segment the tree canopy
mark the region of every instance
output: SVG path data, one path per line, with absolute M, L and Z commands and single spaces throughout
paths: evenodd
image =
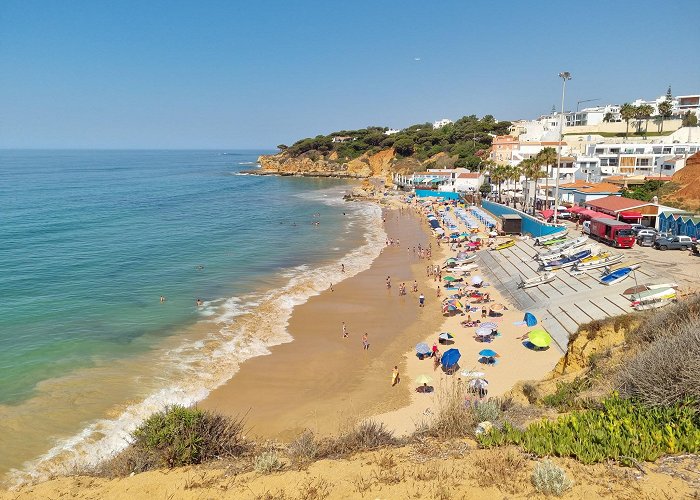
M 481 154 L 491 146 L 492 136 L 506 134 L 511 122 L 497 122 L 493 116 L 487 115 L 480 119 L 473 114 L 461 118 L 455 122 L 434 130 L 432 123 L 415 124 L 389 136 L 385 134 L 388 128 L 375 126 L 356 130 L 343 130 L 298 141 L 283 151 L 292 156 L 297 156 L 314 151 L 324 155 L 336 152 L 339 160 L 347 160 L 355 158 L 365 153 L 371 154 L 393 146 L 398 154 L 405 157 L 411 157 L 423 161 L 441 152 L 457 158 L 455 166 L 459 167 L 476 168 L 482 161 Z

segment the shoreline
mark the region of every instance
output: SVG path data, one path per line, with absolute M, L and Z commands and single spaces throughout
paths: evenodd
M 270 348 L 272 355 L 248 360 L 228 382 L 211 393 L 199 406 L 229 415 L 248 414 L 252 434 L 268 438 L 290 438 L 307 428 L 320 433 L 334 433 L 350 421 L 405 406 L 411 400 L 407 384 L 391 387 L 391 373 L 394 365 L 405 366 L 403 352 L 441 322 L 441 315 L 435 307 L 435 283 L 425 278 L 425 266 L 430 262 L 413 255 L 413 247 L 419 244 L 424 247 L 432 243 L 421 219 L 410 209 L 399 210 L 383 209 L 387 238 L 399 238 L 401 245 L 385 247 L 368 269 L 333 286 L 334 291 L 326 290 L 294 308 L 287 329 L 294 341 Z M 418 308 L 418 293 L 409 292 L 403 297 L 398 296 L 398 284 L 403 281 L 411 290 L 413 279 L 418 282 L 419 290 L 425 294 L 428 307 Z M 369 336 L 370 349 L 366 351 L 362 349 L 361 336 L 366 332 Z M 387 291 L 385 284 L 386 275 L 392 276 L 392 289 Z M 342 336 L 342 322 L 347 324 L 348 338 Z

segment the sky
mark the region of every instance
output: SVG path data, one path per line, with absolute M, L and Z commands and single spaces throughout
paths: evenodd
M 700 94 L 700 1 L 590 0 L 585 2 L 484 0 L 218 1 L 0 0 L 0 148 L 267 148 L 332 131 L 376 125 L 397 128 L 443 118 L 491 114 L 500 120 L 533 118 L 560 106 L 562 82 L 557 73 L 568 70 L 574 77 L 567 85 L 566 109 L 575 109 L 578 100 L 601 99 L 581 106 L 656 98 L 671 85 L 674 95 Z

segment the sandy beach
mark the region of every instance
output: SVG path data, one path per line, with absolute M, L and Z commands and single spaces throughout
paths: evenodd
M 506 308 L 501 317 L 487 318 L 498 324 L 499 336 L 489 343 L 476 342 L 473 328 L 459 325 L 467 316 L 459 315 L 444 317 L 440 302 L 450 291 L 442 289 L 440 300 L 436 295 L 437 281 L 426 276 L 426 265 L 442 263 L 457 252 L 444 245 L 440 247 L 428 229 L 422 209 L 406 205 L 403 210 L 385 210 L 385 228 L 389 238 L 400 241 L 399 245 L 387 246 L 369 269 L 338 284 L 295 309 L 288 326 L 293 342 L 272 348 L 272 355 L 253 359 L 243 364 L 238 374 L 200 403 L 202 407 L 231 415 L 247 414 L 252 434 L 258 437 L 288 439 L 307 428 L 320 433 L 334 433 L 353 421 L 371 416 L 383 422 L 398 434 L 410 433 L 436 405 L 436 396 L 444 386 L 465 377 L 464 372 L 481 372 L 489 383 L 488 396 L 504 395 L 518 381 L 540 379 L 552 369 L 561 356 L 558 350 L 532 351 L 517 338 L 531 330 L 518 324 L 525 314 L 507 302 L 488 282 L 488 270 L 475 269 L 471 275 L 482 274 L 486 279 L 484 290 L 491 294 L 491 304 L 502 303 Z M 415 343 L 424 342 L 432 347 L 441 332 L 449 332 L 455 337 L 450 345 L 439 345 L 440 351 L 455 347 L 461 351 L 460 370 L 449 376 L 434 366 L 432 359 L 420 360 L 415 356 Z M 415 380 L 420 375 L 430 375 L 435 392 L 429 394 L 417 393 Z M 479 362 L 478 352 L 486 347 L 499 353 L 497 364 L 488 366 Z M 419 245 L 433 247 L 432 260 L 422 259 L 412 250 Z M 391 387 L 392 368 L 399 366 L 401 384 Z M 422 291 L 426 297 L 426 307 L 418 308 L 418 295 Z M 407 296 L 398 296 L 400 282 L 406 282 Z M 362 336 L 368 334 L 370 349 L 363 350 Z M 386 276 L 391 276 L 392 288 L 388 290 L 385 284 Z M 413 280 L 417 280 L 419 293 L 412 292 Z M 346 339 L 342 332 L 343 321 L 349 334 Z M 472 319 L 480 318 L 480 312 L 472 312 Z
M 271 355 L 252 359 L 241 365 L 240 370 L 230 381 L 210 394 L 199 406 L 229 415 L 246 414 L 252 434 L 261 437 L 287 439 L 306 428 L 322 433 L 335 433 L 348 421 L 396 409 L 409 404 L 412 387 L 408 376 L 396 387 L 391 386 L 392 369 L 397 364 L 402 372 L 406 370 L 404 353 L 430 332 L 435 331 L 443 320 L 436 297 L 437 282 L 426 278 L 427 260 L 419 258 L 412 248 L 432 244 L 434 258 L 438 257 L 440 250 L 429 235 L 425 224 L 413 210 L 385 210 L 385 229 L 389 238 L 399 240 L 400 244 L 387 246 L 368 269 L 336 285 L 294 309 L 288 328 L 295 341 L 271 348 Z M 426 295 L 426 307 L 418 308 L 418 296 L 421 291 Z M 370 349 L 363 350 L 362 336 L 368 334 Z M 407 295 L 399 296 L 400 282 L 406 282 Z M 392 288 L 388 290 L 385 283 L 387 276 L 391 276 Z M 342 322 L 347 326 L 348 338 L 342 336 Z M 418 284 L 419 293 L 411 291 L 414 279 Z

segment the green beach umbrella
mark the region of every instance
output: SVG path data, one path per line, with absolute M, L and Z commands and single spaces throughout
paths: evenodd
M 443 278 L 443 280 L 449 282 L 455 281 L 458 279 L 456 278 L 448 275 Z
M 551 343 L 552 339 L 549 333 L 543 330 L 540 329 L 529 332 L 528 337 L 530 342 L 534 345 L 538 347 L 548 347 Z

